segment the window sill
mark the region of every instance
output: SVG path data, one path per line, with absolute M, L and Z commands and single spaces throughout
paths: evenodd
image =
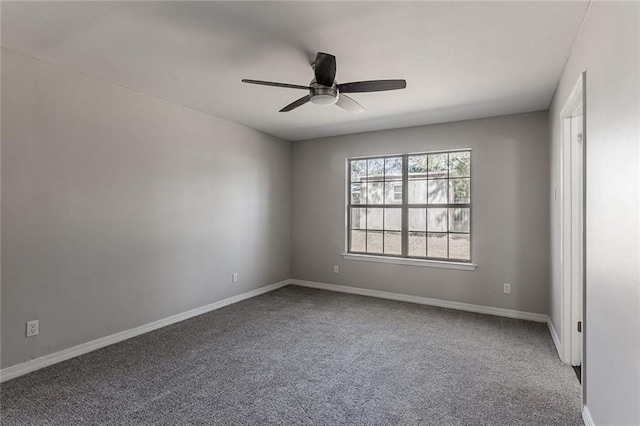
M 459 262 L 453 262 L 429 260 L 415 259 L 392 257 L 346 253 L 342 253 L 343 259 L 348 260 L 362 261 L 380 263 L 385 263 L 407 265 L 425 267 L 429 267 L 464 270 L 475 270 L 478 264 Z

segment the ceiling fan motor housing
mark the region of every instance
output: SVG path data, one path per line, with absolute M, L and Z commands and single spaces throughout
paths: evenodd
M 315 104 L 320 105 L 332 105 L 336 103 L 338 99 L 338 89 L 335 81 L 331 87 L 318 84 L 314 79 L 310 84 L 310 101 Z

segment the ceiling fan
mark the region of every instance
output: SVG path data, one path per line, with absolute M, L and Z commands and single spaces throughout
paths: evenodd
M 334 104 L 352 113 L 357 114 L 363 112 L 364 108 L 357 102 L 345 94 L 352 93 L 373 92 L 394 90 L 406 88 L 406 80 L 378 80 L 343 83 L 337 83 L 335 79 L 336 71 L 336 59 L 334 55 L 318 52 L 315 61 L 312 65 L 315 77 L 308 86 L 257 80 L 243 79 L 241 82 L 261 85 L 297 89 L 308 90 L 309 94 L 295 101 L 281 109 L 280 112 L 286 112 L 291 111 L 309 102 L 319 105 L 330 105 Z

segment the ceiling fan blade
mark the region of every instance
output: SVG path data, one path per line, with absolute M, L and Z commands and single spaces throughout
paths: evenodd
M 287 112 L 299 107 L 300 106 L 310 101 L 310 97 L 311 96 L 307 95 L 295 101 L 281 109 L 279 112 Z
M 247 83 L 261 85 L 278 87 L 289 88 L 297 89 L 310 90 L 309 86 L 296 85 L 284 83 L 273 82 L 257 80 L 245 79 L 242 80 L 243 83 Z
M 334 55 L 329 54 L 318 51 L 314 65 L 315 78 L 317 83 L 326 86 L 331 87 L 334 83 L 336 72 L 336 60 Z
M 394 90 L 402 89 L 406 88 L 406 80 L 373 80 L 371 81 L 367 81 L 355 82 L 339 84 L 338 87 L 340 93 L 353 93 L 372 92 Z
M 354 114 L 359 114 L 365 111 L 364 107 L 356 101 L 350 97 L 344 94 L 340 94 L 337 101 L 335 105 L 336 105 L 345 110 Z

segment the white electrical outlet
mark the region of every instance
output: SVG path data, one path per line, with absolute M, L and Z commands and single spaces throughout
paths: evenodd
M 26 322 L 26 337 L 30 337 L 35 336 L 39 334 L 39 320 L 35 320 L 31 321 Z
M 238 273 L 233 273 L 232 276 L 232 283 L 237 283 L 238 281 Z
M 339 265 L 334 265 L 333 268 L 333 272 L 334 274 L 338 274 L 339 272 Z
M 504 294 L 510 294 L 511 292 L 511 284 L 509 283 L 504 283 L 504 288 L 503 290 Z

